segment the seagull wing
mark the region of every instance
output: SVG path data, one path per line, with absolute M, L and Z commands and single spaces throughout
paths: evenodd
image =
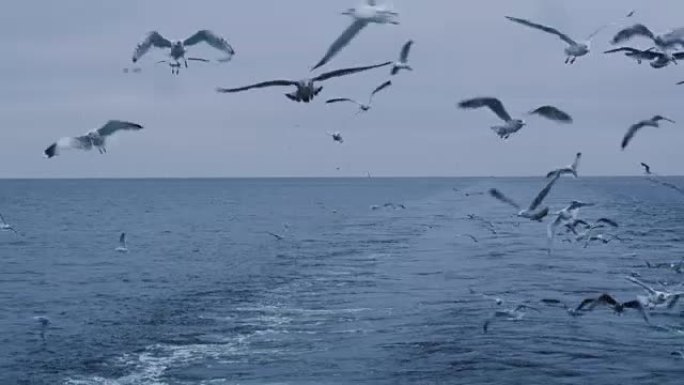
M 678 60 L 684 59 L 684 52 L 677 52 L 672 54 L 673 57 Z
M 233 89 L 225 88 L 217 88 L 216 91 L 222 93 L 232 93 L 244 91 L 256 88 L 260 88 L 276 86 L 291 86 L 299 84 L 295 81 L 287 80 L 271 80 L 273 81 L 268 81 L 254 84 L 238 88 L 231 88 Z
M 408 61 L 408 58 L 412 44 L 413 44 L 413 40 L 410 40 L 404 44 L 400 53 L 400 62 L 405 63 Z
M 656 294 L 656 291 L 651 287 L 636 278 L 627 275 L 626 279 L 631 282 L 639 286 L 640 286 L 649 293 L 652 294 Z
M 639 300 L 634 300 L 623 303 L 622 306 L 625 308 L 631 308 L 637 310 L 641 315 L 645 322 L 650 324 L 650 320 L 647 313 L 642 304 Z
M 651 174 L 650 167 L 649 165 L 643 162 L 640 162 L 641 166 L 645 169 L 645 173 L 647 174 Z
M 134 52 L 132 59 L 133 62 L 137 62 L 144 54 L 148 52 L 150 48 L 154 47 L 159 48 L 172 48 L 172 43 L 156 31 L 151 31 L 146 37 L 140 44 L 138 44 Z
M 508 114 L 500 100 L 492 97 L 480 97 L 462 101 L 457 105 L 461 108 L 468 109 L 480 108 L 483 107 L 487 107 L 493 111 L 499 118 L 507 122 L 511 120 L 510 114 Z
M 496 199 L 513 207 L 519 210 L 520 206 L 514 201 L 506 196 L 498 190 L 493 188 L 488 191 L 489 195 Z
M 85 136 L 73 137 L 65 137 L 60 139 L 48 147 L 44 152 L 44 153 L 47 158 L 51 158 L 60 154 L 62 150 L 69 149 L 73 149 L 90 150 L 92 147 L 92 142 L 89 137 Z
M 375 95 L 376 94 L 381 91 L 392 85 L 392 81 L 388 80 L 377 87 L 373 90 L 369 98 L 369 105 Z
M 570 45 L 576 45 L 577 43 L 572 39 L 568 36 L 553 28 L 545 26 L 540 24 L 534 23 L 524 19 L 517 18 L 506 16 L 507 19 L 520 24 L 536 29 L 549 33 L 553 34 L 557 36 Z
M 574 171 L 574 175 L 577 176 L 577 170 L 579 166 L 582 157 L 582 153 L 580 152 L 579 151 L 576 155 L 575 159 L 572 164 L 570 168 Z
M 312 69 L 312 71 L 326 64 L 354 38 L 368 23 L 367 21 L 358 19 L 354 21 L 332 44 L 328 49 L 324 56 Z
M 126 247 L 126 233 L 124 232 L 122 232 L 120 236 L 119 241 L 120 247 Z
M 326 104 L 329 104 L 343 102 L 349 102 L 360 106 L 362 105 L 358 102 L 352 99 L 346 98 L 334 98 L 326 101 Z
M 608 218 L 600 218 L 595 222 L 598 223 L 603 223 L 615 228 L 618 228 L 619 226 L 620 225 L 616 222 Z
M 183 46 L 191 46 L 199 43 L 204 42 L 228 55 L 226 59 L 222 59 L 222 61 L 226 61 L 230 59 L 236 53 L 232 47 L 225 39 L 208 30 L 200 30 L 185 40 L 184 39 Z
M 542 106 L 528 113 L 531 114 L 535 114 L 551 120 L 557 121 L 563 123 L 572 123 L 573 119 L 570 115 L 557 108 L 553 106 L 545 105 L 547 106 Z
M 559 178 L 561 174 L 556 174 L 544 187 L 533 200 L 529 207 L 529 211 L 533 211 L 541 204 L 548 194 L 553 186 Z
M 612 44 L 618 44 L 628 40 L 635 36 L 641 36 L 646 37 L 650 39 L 654 39 L 654 35 L 647 27 L 642 24 L 635 24 L 631 26 L 621 30 L 615 35 L 611 41 Z
M 123 130 L 139 130 L 144 129 L 142 125 L 130 122 L 123 121 L 117 120 L 110 120 L 103 126 L 96 131 L 100 136 L 105 137 L 113 134 L 118 131 Z
M 621 148 L 624 150 L 630 142 L 639 129 L 645 126 L 645 122 L 642 121 L 631 126 L 630 127 L 623 138 L 621 145 Z
M 368 70 L 383 67 L 392 64 L 392 61 L 386 62 L 374 65 L 341 69 L 324 73 L 312 79 L 314 81 L 323 81 L 331 78 L 349 75 L 352 74 Z
M 662 36 L 662 40 L 664 43 L 664 48 L 674 48 L 678 45 L 680 46 L 684 46 L 684 28 L 677 28 L 667 33 Z

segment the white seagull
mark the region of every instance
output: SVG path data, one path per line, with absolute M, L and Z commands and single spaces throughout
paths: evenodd
M 577 170 L 580 161 L 582 156 L 582 152 L 578 152 L 573 163 L 572 164 L 549 172 L 546 176 L 548 178 L 552 177 L 555 174 L 562 174 L 560 175 L 568 174 L 572 174 L 576 178 L 578 177 Z
M 329 104 L 343 102 L 347 102 L 355 104 L 359 107 L 358 113 L 365 112 L 371 109 L 372 105 L 373 97 L 379 92 L 383 90 L 392 85 L 392 82 L 388 80 L 377 87 L 372 91 L 369 97 L 367 105 L 352 99 L 348 98 L 335 98 L 327 100 L 325 104 Z
M 343 76 L 390 65 L 393 62 L 389 61 L 384 63 L 369 66 L 349 68 L 337 70 L 325 73 L 313 78 L 298 80 L 275 80 L 258 83 L 243 87 L 235 88 L 217 88 L 217 92 L 222 93 L 233 93 L 240 92 L 252 89 L 277 86 L 296 86 L 296 92 L 284 94 L 287 98 L 293 101 L 307 103 L 314 99 L 315 96 L 318 95 L 323 88 L 322 86 L 316 86 L 315 83 L 327 80 L 331 78 Z
M 126 253 L 129 251 L 127 247 L 126 238 L 126 233 L 122 232 L 119 238 L 119 246 L 115 248 L 115 251 L 118 252 L 122 253 Z
M 506 196 L 497 189 L 490 189 L 489 194 L 496 199 L 513 207 L 520 210 L 517 215 L 521 217 L 536 221 L 541 221 L 549 212 L 549 208 L 545 207 L 541 209 L 538 209 L 541 204 L 550 191 L 553 186 L 560 177 L 560 174 L 556 174 L 544 187 L 533 200 L 527 209 L 523 209 L 514 201 Z
M 413 69 L 408 63 L 408 58 L 412 44 L 413 44 L 413 40 L 410 40 L 404 44 L 400 53 L 399 60 L 394 63 L 391 71 L 391 75 L 395 75 L 400 72 L 401 69 L 412 71 Z
M 134 123 L 117 120 L 110 120 L 103 126 L 97 130 L 93 130 L 81 136 L 73 137 L 65 137 L 60 139 L 48 147 L 44 152 L 45 156 L 49 158 L 59 155 L 62 150 L 72 148 L 74 149 L 89 150 L 96 147 L 101 154 L 106 153 L 105 142 L 107 137 L 119 131 L 134 131 L 141 130 L 144 126 Z
M 658 291 L 636 278 L 630 276 L 626 276 L 625 279 L 641 287 L 646 291 L 647 295 L 646 297 L 638 296 L 636 297 L 641 301 L 643 305 L 653 308 L 657 306 L 664 305 L 669 309 L 675 306 L 680 297 L 684 295 L 684 292 L 680 292 Z
M 208 62 L 207 59 L 186 57 L 186 47 L 204 42 L 226 54 L 226 57 L 218 60 L 224 62 L 229 61 L 235 53 L 231 45 L 223 38 L 208 30 L 201 30 L 184 40 L 171 41 L 165 38 L 159 33 L 155 31 L 150 32 L 146 37 L 136 48 L 131 60 L 135 63 L 153 47 L 166 49 L 170 49 L 169 56 L 171 60 L 169 63 L 172 69 L 172 73 L 179 74 L 180 60 L 182 59 L 186 68 L 188 67 L 187 60 Z
M 507 19 L 520 24 L 552 34 L 557 36 L 566 43 L 568 44 L 564 51 L 566 55 L 565 63 L 570 64 L 574 63 L 577 57 L 584 56 L 590 52 L 591 39 L 608 25 L 605 25 L 599 28 L 589 35 L 585 42 L 577 42 L 565 34 L 553 28 L 539 24 L 523 19 L 506 16 Z
M 336 55 L 365 27 L 370 23 L 385 24 L 399 24 L 396 20 L 398 13 L 392 11 L 385 5 L 378 5 L 376 0 L 366 0 L 365 4 L 360 5 L 355 8 L 351 8 L 341 13 L 355 18 L 350 26 L 336 39 L 328 49 L 324 56 L 312 69 L 312 71 L 326 64 Z
M 611 41 L 612 44 L 619 44 L 636 36 L 641 36 L 650 39 L 658 47 L 663 50 L 668 50 L 677 48 L 679 46 L 684 47 L 684 28 L 678 28 L 662 34 L 656 35 L 643 24 L 635 24 L 618 31 Z
M 474 109 L 483 107 L 487 107 L 506 123 L 501 126 L 494 126 L 490 128 L 503 139 L 507 139 L 510 135 L 518 131 L 527 123 L 521 119 L 513 119 L 508 113 L 500 100 L 492 97 L 480 97 L 462 101 L 457 105 L 461 108 L 466 109 Z M 531 115 L 535 114 L 557 122 L 566 123 L 572 123 L 572 117 L 566 113 L 555 107 L 546 105 L 531 111 L 527 114 Z
M 676 122 L 660 115 L 655 115 L 650 119 L 641 121 L 630 126 L 623 138 L 621 145 L 622 150 L 624 150 L 630 142 L 634 136 L 641 128 L 646 127 L 659 127 L 659 121 L 664 120 L 672 123 Z
M 0 215 L 0 231 L 11 231 L 18 235 L 20 234 L 13 228 L 13 226 L 6 222 L 1 213 Z
M 594 205 L 591 203 L 587 203 L 575 200 L 573 200 L 568 206 L 559 211 L 555 213 L 556 217 L 554 221 L 550 222 L 547 228 L 548 251 L 550 254 L 552 244 L 558 227 L 563 224 L 567 224 L 575 221 L 579 213 L 580 208 Z

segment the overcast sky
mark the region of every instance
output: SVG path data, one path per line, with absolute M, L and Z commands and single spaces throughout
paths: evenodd
M 302 78 L 351 20 L 338 12 L 357 4 L 354 0 L 162 1 L 22 0 L 6 4 L 0 17 L 0 46 L 4 47 L 0 70 L 0 177 L 181 177 L 244 176 L 362 176 L 368 171 L 377 176 L 439 176 L 540 175 L 552 168 L 570 163 L 576 151 L 584 152 L 582 175 L 627 175 L 640 173 L 639 162 L 645 161 L 661 174 L 684 174 L 684 129 L 683 88 L 674 85 L 684 78 L 682 65 L 656 70 L 623 57 L 602 55 L 618 25 L 642 22 L 659 32 L 683 25 L 684 3 L 680 0 L 393 0 L 401 25 L 370 25 L 323 70 L 394 60 L 405 40 L 415 39 L 411 60 L 415 70 L 397 76 L 391 89 L 376 98 L 374 110 L 355 117 L 352 106 L 323 104 L 328 97 L 365 98 L 371 89 L 389 78 L 388 68 L 328 81 L 319 97 L 310 104 L 295 104 L 282 95 L 290 89 L 272 88 L 237 94 L 216 94 L 216 86 L 232 87 L 276 78 Z M 123 74 L 135 46 L 152 29 L 171 39 L 184 39 L 199 29 L 210 29 L 228 39 L 237 52 L 230 64 L 193 63 L 174 77 L 167 66 L 153 64 L 164 57 L 162 51 L 151 51 L 140 62 L 141 74 Z M 500 97 L 514 117 L 543 104 L 555 104 L 573 115 L 576 124 L 565 127 L 532 117 L 523 129 L 504 143 L 488 127 L 499 121 L 488 111 L 461 111 L 454 106 L 462 98 L 490 95 Z M 50 160 L 41 157 L 45 147 L 62 136 L 78 135 L 101 125 L 111 118 L 143 123 L 145 131 L 115 135 L 106 153 L 71 151 Z M 564 65 L 563 42 L 555 37 L 506 21 L 505 14 L 552 25 L 581 40 L 604 22 L 617 22 L 594 40 L 592 53 L 570 66 Z M 682 123 L 642 130 L 624 153 L 618 149 L 621 138 L 629 124 L 660 113 Z M 209 48 L 191 47 L 192 54 L 213 58 L 221 56 Z M 341 131 L 346 141 L 341 145 L 333 142 L 325 131 Z M 632 44 L 648 49 L 648 41 L 637 39 Z M 631 9 L 637 9 L 632 21 L 624 18 Z

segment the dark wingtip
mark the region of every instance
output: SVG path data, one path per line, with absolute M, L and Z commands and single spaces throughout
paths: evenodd
M 310 69 L 310 72 L 312 72 L 324 65 L 327 63 L 323 60 L 321 60 L 314 66 Z
M 56 154 L 56 144 L 53 144 L 47 148 L 44 152 L 44 154 L 48 159 L 55 156 Z

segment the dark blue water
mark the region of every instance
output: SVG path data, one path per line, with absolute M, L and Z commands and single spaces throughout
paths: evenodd
M 648 326 L 635 312 L 618 316 L 603 308 L 579 318 L 570 318 L 563 310 L 538 304 L 539 298 L 557 298 L 574 305 L 586 296 L 609 292 L 627 301 L 642 291 L 623 278 L 634 271 L 656 286 L 659 279 L 675 290 L 684 278 L 672 270 L 644 268 L 644 262 L 676 261 L 684 255 L 684 195 L 637 178 L 563 178 L 547 199 L 553 210 L 561 208 L 573 198 L 598 204 L 582 210 L 582 216 L 592 220 L 604 215 L 620 221 L 620 241 L 584 248 L 579 244 L 557 242 L 552 256 L 546 255 L 545 225 L 518 220 L 506 205 L 478 193 L 494 186 L 526 205 L 544 181 L 540 179 L 371 179 L 171 180 L 111 180 L 0 181 L 0 211 L 24 236 L 0 232 L 0 384 L 449 384 L 453 383 L 682 384 L 684 362 L 669 353 L 684 348 L 684 305 L 651 314 L 653 323 L 668 328 Z M 469 288 L 501 296 L 510 301 L 529 301 L 540 309 L 517 322 L 497 321 L 483 334 L 482 325 L 496 307 L 493 301 L 469 293 Z M 120 231 L 128 232 L 129 254 L 115 253 Z M 32 317 L 43 315 L 52 320 L 42 339 L 40 325 Z M 482 223 L 465 217 L 472 213 L 493 222 L 495 234 Z M 407 209 L 369 208 L 387 202 L 403 203 Z M 479 243 L 460 234 L 474 235 Z M 278 241 L 269 231 L 285 237 Z M 684 186 L 684 179 L 669 180 Z

